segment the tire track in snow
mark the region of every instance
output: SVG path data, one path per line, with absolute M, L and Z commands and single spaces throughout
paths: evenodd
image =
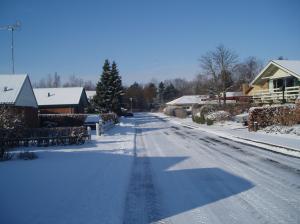
M 137 147 L 137 137 L 135 137 L 135 149 L 134 158 L 129 185 L 126 198 L 124 212 L 124 218 L 123 223 L 126 224 L 135 224 L 133 223 L 142 224 L 151 223 L 160 220 L 161 214 L 160 216 L 159 205 L 157 200 L 157 196 L 154 185 L 152 175 L 150 158 L 146 154 L 145 152 L 138 153 Z M 145 148 L 144 146 L 143 139 L 139 138 L 141 141 L 141 146 L 139 149 L 139 151 Z M 137 129 L 136 134 L 141 135 L 142 131 L 141 129 Z M 157 223 L 166 223 L 161 221 L 160 221 Z

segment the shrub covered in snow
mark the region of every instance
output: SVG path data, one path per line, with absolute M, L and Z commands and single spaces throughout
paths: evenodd
M 87 114 L 39 114 L 39 116 L 41 127 L 71 127 L 82 126 L 87 116 Z
M 37 159 L 38 157 L 36 153 L 32 152 L 21 152 L 18 154 L 18 158 L 21 159 L 26 160 L 30 160 Z
M 100 115 L 103 123 L 110 122 L 116 123 L 115 124 L 119 122 L 118 117 L 116 113 L 104 113 Z
M 272 125 L 263 129 L 264 132 L 269 133 L 273 133 L 278 134 L 276 133 L 285 134 L 291 134 L 295 135 L 300 136 L 300 125 L 289 126 L 277 125 Z
M 228 112 L 224 111 L 218 111 L 210 113 L 206 116 L 206 120 L 207 119 L 214 121 L 218 121 L 216 122 L 228 120 L 230 118 L 230 114 Z
M 3 140 L 15 136 L 22 136 L 24 129 L 24 124 L 22 120 L 23 116 L 22 114 L 16 113 L 15 112 L 12 108 L 5 106 L 0 106 L 0 161 L 8 160 L 12 158 L 12 154 L 8 153 L 9 147 L 3 143 Z
M 206 124 L 210 126 L 211 125 L 213 125 L 214 121 L 211 119 L 207 118 L 206 120 Z
M 0 128 L 3 129 L 20 129 L 24 128 L 24 125 L 22 121 L 23 115 L 24 114 L 15 113 L 13 109 L 9 107 L 5 106 L 0 106 Z
M 198 113 L 194 115 L 193 114 L 192 119 L 193 121 L 200 124 L 205 124 L 206 121 L 204 115 L 200 115 L 200 113 Z
M 177 108 L 173 111 L 175 112 L 175 116 L 181 118 L 186 118 L 188 115 L 187 111 L 185 109 L 181 108 Z
M 166 106 L 168 107 L 164 108 L 164 113 L 169 116 L 175 116 L 175 109 L 178 107 L 172 106 Z
M 276 105 L 250 108 L 249 112 L 248 123 L 248 127 L 250 131 L 255 131 L 257 127 L 259 129 L 264 128 L 268 126 L 274 125 L 278 125 L 291 126 L 300 122 L 299 118 L 300 108 L 298 107 L 294 104 L 286 104 L 282 105 Z

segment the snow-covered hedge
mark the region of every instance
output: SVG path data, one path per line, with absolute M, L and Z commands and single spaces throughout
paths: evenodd
M 259 107 L 254 107 L 249 109 L 248 125 L 249 131 L 255 131 L 258 129 L 264 128 L 268 126 L 274 125 L 278 125 L 291 126 L 300 122 L 299 118 L 300 108 L 294 104 L 286 104 L 282 105 L 275 105 Z
M 229 112 L 223 111 L 218 111 L 210 113 L 206 116 L 206 120 L 207 119 L 214 121 L 218 121 L 216 122 L 228 120 L 230 117 L 230 116 Z
M 89 114 L 39 114 L 39 116 L 41 127 L 74 127 L 83 126 L 85 120 L 88 115 Z
M 115 123 L 115 124 L 119 122 L 118 117 L 119 116 L 115 113 L 104 113 L 100 115 L 103 123 L 111 122 Z
M 12 108 L 5 106 L 0 106 L 0 129 L 17 129 L 15 128 L 21 129 L 24 127 L 23 118 L 23 114 L 16 113 Z

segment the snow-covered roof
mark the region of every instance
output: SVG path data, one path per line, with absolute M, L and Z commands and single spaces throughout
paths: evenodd
M 34 91 L 38 104 L 38 106 L 44 106 L 65 105 L 76 105 L 80 103 L 80 100 L 82 96 L 83 93 L 85 95 L 84 96 L 87 100 L 86 94 L 83 87 L 66 87 L 62 88 L 38 88 L 34 89 Z
M 226 97 L 230 97 L 239 96 L 243 96 L 243 93 L 241 92 L 226 92 Z
M 30 80 L 27 74 L 1 74 L 0 77 L 0 104 L 9 104 L 17 106 L 24 106 L 37 107 L 37 103 L 34 95 L 30 81 Z
M 167 103 L 165 104 L 170 105 L 187 105 L 200 104 L 202 100 L 203 101 L 209 98 L 209 96 L 207 95 L 186 95 L 184 96 L 183 96 Z
M 299 80 L 300 78 L 300 60 L 272 60 L 266 65 L 254 79 L 251 83 L 251 85 L 254 85 L 263 75 L 268 68 L 273 65 L 277 67 L 291 75 L 297 77 Z
M 86 91 L 86 94 L 89 99 L 91 99 L 96 95 L 96 91 Z
M 273 62 L 288 70 L 293 73 L 299 76 L 300 78 L 300 60 L 273 60 Z

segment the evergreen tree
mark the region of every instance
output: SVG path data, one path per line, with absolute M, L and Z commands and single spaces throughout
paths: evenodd
M 96 88 L 96 95 L 93 100 L 94 100 L 95 106 L 98 111 L 102 113 L 113 112 L 120 114 L 121 110 L 121 96 L 123 93 L 121 78 L 115 62 L 113 62 L 111 67 L 108 60 L 105 60 L 103 67 L 102 75 L 101 76 Z
M 102 113 L 106 113 L 110 111 L 111 107 L 112 98 L 111 93 L 111 69 L 109 61 L 106 59 L 104 63 L 103 68 L 102 74 L 99 81 L 98 82 L 96 88 L 96 94 L 94 98 L 95 106 L 98 111 Z
M 175 99 L 178 95 L 178 90 L 173 86 L 175 85 L 171 84 L 169 85 L 165 88 L 165 90 L 163 96 L 164 100 L 169 101 Z
M 159 85 L 158 90 L 158 94 L 160 103 L 163 103 L 164 101 L 165 86 L 163 82 L 160 82 Z
M 121 114 L 121 110 L 122 100 L 123 90 L 121 77 L 119 74 L 118 67 L 117 69 L 117 64 L 113 61 L 111 68 L 112 89 L 112 106 L 111 111 L 112 111 L 118 114 Z

